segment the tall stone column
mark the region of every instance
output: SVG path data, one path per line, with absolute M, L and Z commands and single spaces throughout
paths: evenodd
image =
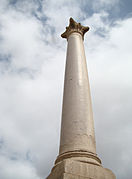
M 68 43 L 67 51 L 66 64 L 63 101 L 62 118 L 61 130 L 60 147 L 59 154 L 55 162 L 55 166 L 53 168 L 51 173 L 47 179 L 64 179 L 62 178 L 71 179 L 115 179 L 114 175 L 109 169 L 104 169 L 101 165 L 101 160 L 97 156 L 96 151 L 96 147 L 94 130 L 94 126 L 91 101 L 90 90 L 86 61 L 83 42 L 84 35 L 89 29 L 89 27 L 85 27 L 80 24 L 75 22 L 71 17 L 70 22 L 68 27 L 66 27 L 66 31 L 60 36 L 67 39 Z
M 64 87 L 63 107 L 62 114 L 61 139 L 60 142 L 60 154 L 63 153 L 70 151 L 85 151 L 96 154 L 96 150 L 95 139 L 92 109 L 90 92 L 90 88 L 88 78 L 87 68 L 85 55 L 83 41 L 83 36 L 85 32 L 89 29 L 88 27 L 84 28 L 83 29 L 81 25 L 76 24 L 73 20 L 74 19 L 70 19 L 70 26 L 69 26 L 64 34 L 62 34 L 62 37 L 67 38 L 68 44 L 66 62 L 65 80 Z
M 93 156 L 85 159 L 100 164 L 100 162 L 96 155 L 96 146 L 95 141 L 94 126 L 91 101 L 90 90 L 87 68 L 85 55 L 83 41 L 85 32 L 89 31 L 89 27 L 85 27 L 80 24 L 76 23 L 71 17 L 69 27 L 67 27 L 65 32 L 60 36 L 67 39 L 68 43 L 66 62 L 65 78 L 64 85 L 64 95 L 63 100 L 62 119 L 61 131 L 60 148 L 60 154 L 58 160 L 69 155 L 80 156 Z M 96 161 L 92 159 L 93 157 Z

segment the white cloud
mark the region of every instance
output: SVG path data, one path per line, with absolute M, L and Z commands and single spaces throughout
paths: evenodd
M 35 69 L 35 70 L 39 67 L 42 62 L 42 55 L 48 52 L 46 52 L 46 48 L 40 36 L 42 27 L 42 25 L 37 21 L 33 18 L 27 18 L 27 17 L 23 15 L 25 14 L 17 13 L 13 11 L 12 13 L 8 13 L 2 14 L 1 19 L 1 32 L 2 42 L 0 46 L 2 53 L 2 54 L 6 55 L 11 56 L 11 61 L 12 65 L 16 68 L 28 68 Z M 44 52 L 43 50 L 43 46 L 45 50 Z
M 29 164 L 25 162 L 18 161 L 12 160 L 12 161 L 8 159 L 3 156 L 0 156 L 0 161 L 1 159 L 0 166 L 0 177 L 3 179 L 19 179 L 17 178 L 22 179 L 39 179 L 41 178 L 37 176 L 36 169 L 32 166 Z

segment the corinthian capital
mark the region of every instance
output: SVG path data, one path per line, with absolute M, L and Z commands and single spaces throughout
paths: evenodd
M 76 32 L 82 35 L 83 40 L 84 39 L 84 35 L 89 29 L 89 27 L 82 26 L 81 24 L 74 21 L 73 18 L 70 18 L 69 22 L 69 26 L 67 28 L 66 26 L 66 31 L 62 34 L 61 35 L 62 38 L 67 38 L 68 40 L 69 35 L 74 32 Z

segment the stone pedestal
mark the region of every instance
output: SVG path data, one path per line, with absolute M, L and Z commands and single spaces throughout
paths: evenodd
M 47 179 L 116 179 L 114 174 L 108 169 L 106 169 L 100 166 L 88 163 L 81 162 L 79 161 L 75 161 L 71 159 L 66 159 L 56 165 L 52 170 L 51 174 L 49 175 Z

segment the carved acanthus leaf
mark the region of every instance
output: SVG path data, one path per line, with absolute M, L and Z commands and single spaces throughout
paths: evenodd
M 67 28 L 66 26 L 66 31 L 60 36 L 63 38 L 68 38 L 71 33 L 76 32 L 80 33 L 84 39 L 84 35 L 89 29 L 89 27 L 82 26 L 81 24 L 74 21 L 73 18 L 70 18 L 69 22 L 69 26 Z

